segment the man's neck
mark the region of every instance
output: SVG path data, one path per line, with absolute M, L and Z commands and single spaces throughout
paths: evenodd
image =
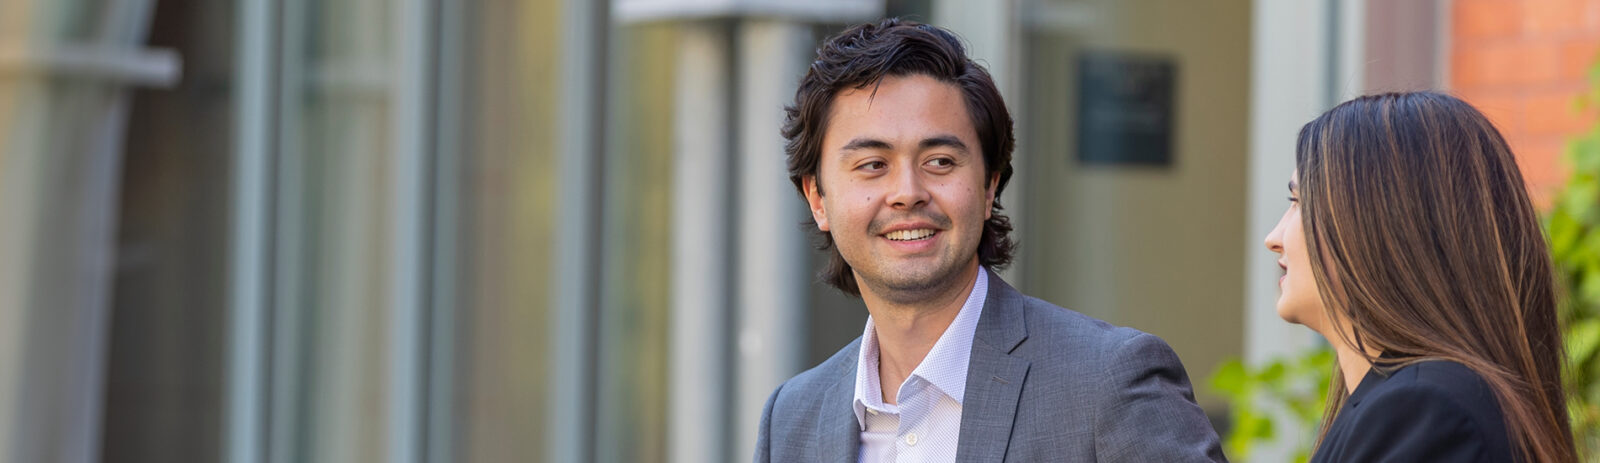
M 862 297 L 873 319 L 879 352 L 879 382 L 884 404 L 896 404 L 899 387 L 928 354 L 959 313 L 975 285 L 978 272 L 984 271 L 975 263 L 953 281 L 961 283 L 947 285 L 946 289 L 932 294 L 928 297 L 911 303 L 896 303 L 876 295 L 863 285 Z

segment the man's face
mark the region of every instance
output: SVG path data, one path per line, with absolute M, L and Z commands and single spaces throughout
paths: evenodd
M 860 288 L 889 299 L 912 298 L 958 282 L 954 279 L 977 266 L 976 252 L 985 219 L 989 218 L 997 176 L 986 177 L 980 145 L 959 88 L 926 76 L 885 77 L 873 95 L 873 87 L 842 90 L 835 98 L 824 137 L 817 177 L 804 178 L 805 194 L 818 228 L 831 234 L 837 249 L 853 269 Z

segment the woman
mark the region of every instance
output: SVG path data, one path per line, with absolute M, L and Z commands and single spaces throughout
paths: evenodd
M 1307 326 L 1330 340 L 1338 359 L 1313 462 L 1478 461 L 1568 462 L 1576 460 L 1562 385 L 1563 346 L 1557 319 L 1552 268 L 1540 224 L 1507 143 L 1480 112 L 1458 99 L 1437 92 L 1375 94 L 1343 103 L 1307 124 L 1300 133 L 1287 213 L 1265 241 L 1284 269 L 1276 311 L 1287 321 Z

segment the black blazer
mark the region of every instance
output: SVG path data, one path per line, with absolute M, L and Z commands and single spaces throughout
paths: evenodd
M 1342 407 L 1312 459 L 1312 463 L 1353 462 L 1513 462 L 1512 448 L 1501 410 L 1487 382 L 1464 365 L 1446 361 L 1424 361 L 1392 371 L 1386 376 L 1375 368 L 1367 374 Z

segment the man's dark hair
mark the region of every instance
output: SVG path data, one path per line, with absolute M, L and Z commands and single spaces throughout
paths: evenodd
M 804 196 L 804 177 L 817 177 L 825 133 L 832 103 L 841 91 L 876 86 L 886 77 L 922 75 L 959 87 L 978 139 L 984 161 L 985 182 L 998 172 L 992 215 L 985 221 L 977 252 L 980 265 L 998 269 L 1010 263 L 1016 244 L 1008 235 L 1012 229 L 1008 218 L 1000 213 L 999 197 L 1013 172 L 1010 162 L 1015 142 L 1012 121 L 1000 93 L 988 71 L 966 56 L 964 46 L 955 35 L 939 27 L 893 18 L 878 22 L 853 26 L 830 38 L 817 49 L 817 57 L 799 84 L 793 105 L 785 106 L 786 118 L 782 131 L 786 141 L 787 165 L 791 180 Z M 818 275 L 819 279 L 850 295 L 859 296 L 860 292 L 850 266 L 834 246 L 832 236 L 822 231 L 818 249 L 833 250 L 830 262 Z M 817 189 L 822 194 L 823 186 L 818 178 Z

